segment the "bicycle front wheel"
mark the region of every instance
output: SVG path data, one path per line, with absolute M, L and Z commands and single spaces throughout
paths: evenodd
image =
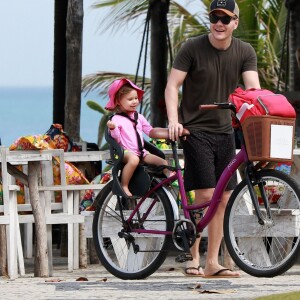
M 263 186 L 270 209 L 270 217 L 267 213 L 257 184 L 253 182 L 253 188 L 258 200 L 259 209 L 262 215 L 263 222 L 259 223 L 250 195 L 246 180 L 244 180 L 236 187 L 231 196 L 227 205 L 224 218 L 224 238 L 229 252 L 234 261 L 242 270 L 251 275 L 258 277 L 271 277 L 279 275 L 288 270 L 294 263 L 298 255 L 300 244 L 300 189 L 298 184 L 288 175 L 276 170 L 263 170 L 257 173 L 257 178 L 263 182 Z
M 112 180 L 104 188 L 98 196 L 96 209 L 93 221 L 93 237 L 97 254 L 102 264 L 111 274 L 122 279 L 142 279 L 148 277 L 158 269 L 164 261 L 168 253 L 172 240 L 170 235 L 151 233 L 137 233 L 133 230 L 140 229 L 168 231 L 172 232 L 174 226 L 173 211 L 170 202 L 163 189 L 159 189 L 146 199 L 134 216 L 129 225 L 126 221 L 139 200 L 124 200 L 118 201 L 117 197 L 112 193 Z

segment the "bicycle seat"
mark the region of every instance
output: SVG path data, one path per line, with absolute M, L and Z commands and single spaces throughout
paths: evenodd
M 112 167 L 113 185 L 112 190 L 114 194 L 123 197 L 128 198 L 121 185 L 120 178 L 124 164 L 123 161 L 124 154 L 124 150 L 111 136 L 107 127 L 105 133 L 105 139 L 109 145 L 110 155 L 110 161 L 106 161 L 114 167 Z M 150 175 L 145 171 L 146 165 L 141 163 L 136 169 L 131 179 L 129 184 L 129 188 L 131 192 L 134 196 L 141 196 L 145 194 L 149 189 L 151 181 L 150 180 Z M 165 159 L 164 153 L 159 149 L 149 142 L 144 140 L 144 148 L 151 153 Z

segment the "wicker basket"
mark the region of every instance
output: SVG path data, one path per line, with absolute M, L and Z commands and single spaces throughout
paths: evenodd
M 242 123 L 242 127 L 249 160 L 256 161 L 277 161 L 284 162 L 293 160 L 294 137 L 295 127 L 295 118 L 285 118 L 265 115 L 267 116 L 253 116 L 249 117 Z M 273 125 L 281 125 L 279 126 L 271 126 Z

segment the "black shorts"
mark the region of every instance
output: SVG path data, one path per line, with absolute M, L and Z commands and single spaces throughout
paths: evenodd
M 184 174 L 184 182 L 186 191 L 198 189 L 215 188 L 216 184 L 225 168 L 229 163 L 235 154 L 235 141 L 234 134 L 217 134 L 198 131 L 196 132 L 192 132 L 185 141 L 182 141 L 183 150 L 185 159 Z M 228 183 L 226 190 L 233 190 L 237 183 L 236 173 Z

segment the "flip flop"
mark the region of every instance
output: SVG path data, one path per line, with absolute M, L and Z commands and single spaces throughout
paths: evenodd
M 225 268 L 218 270 L 218 271 L 211 275 L 202 276 L 205 278 L 239 278 L 242 276 L 238 275 L 227 275 L 221 274 L 226 271 L 230 271 L 233 272 L 233 271 L 227 268 Z
M 187 267 L 183 270 L 183 274 L 188 277 L 205 277 L 204 274 L 194 274 L 188 273 L 188 270 L 195 270 L 199 271 L 201 267 L 199 266 L 197 267 Z

